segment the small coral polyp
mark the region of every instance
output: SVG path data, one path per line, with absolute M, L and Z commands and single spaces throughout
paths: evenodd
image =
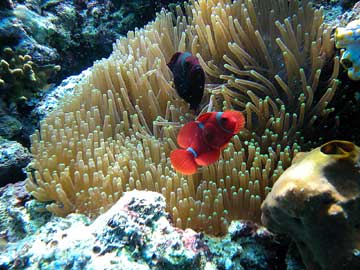
M 355 20 L 351 22 L 345 27 L 340 27 L 336 29 L 335 37 L 336 39 L 336 48 L 342 48 L 341 53 L 341 62 L 345 69 L 347 69 L 349 78 L 353 80 L 360 80 L 360 20 Z

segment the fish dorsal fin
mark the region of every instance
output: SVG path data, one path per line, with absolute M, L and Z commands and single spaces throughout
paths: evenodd
M 197 118 L 197 121 L 204 123 L 205 122 L 215 113 L 213 112 L 210 112 L 202 114 Z
M 220 155 L 220 149 L 213 149 L 213 150 L 202 153 L 199 154 L 195 159 L 196 163 L 201 166 L 206 166 L 211 164 L 215 162 L 219 159 Z
M 244 128 L 245 124 L 245 118 L 243 114 L 239 111 L 231 110 L 226 110 L 222 115 L 221 117 L 226 118 L 233 122 L 231 133 L 236 134 L 240 132 L 240 130 Z M 229 130 L 229 127 L 226 126 L 226 123 L 221 124 L 221 121 L 219 121 L 220 127 L 221 125 L 223 129 L 228 130 Z
M 172 57 L 167 65 L 168 65 L 169 68 L 173 71 L 174 71 L 175 65 L 178 60 L 180 55 L 181 55 L 181 52 L 176 52 Z
M 196 136 L 200 136 L 200 135 L 202 131 L 197 122 L 193 121 L 184 125 L 180 130 L 177 136 L 177 140 L 178 144 L 181 148 L 186 148 L 190 147 Z

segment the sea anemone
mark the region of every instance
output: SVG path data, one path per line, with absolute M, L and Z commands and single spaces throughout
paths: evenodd
M 323 23 L 322 10 L 316 10 L 306 1 L 273 0 L 269 1 L 222 1 L 200 0 L 185 4 L 183 10 L 179 5 L 174 13 L 162 11 L 155 20 L 142 29 L 130 33 L 116 42 L 111 56 L 95 63 L 87 80 L 77 86 L 73 98 L 63 101 L 59 109 L 51 113 L 41 122 L 40 129 L 31 137 L 34 173 L 28 175 L 27 188 L 39 201 L 52 201 L 47 207 L 49 211 L 62 216 L 75 211 L 94 217 L 105 211 L 127 190 L 137 189 L 158 191 L 164 195 L 175 225 L 181 227 L 188 227 L 214 234 L 224 233 L 230 221 L 236 219 L 250 219 L 258 221 L 260 217 L 260 204 L 284 169 L 288 167 L 294 154 L 299 151 L 302 140 L 302 132 L 328 116 L 332 109 L 327 107 L 335 92 L 339 61 L 334 55 L 333 44 L 328 27 Z M 222 154 L 222 158 L 214 164 L 203 168 L 194 176 L 184 176 L 174 171 L 170 164 L 169 153 L 176 147 L 176 135 L 180 126 L 196 117 L 172 86 L 173 77 L 166 64 L 176 51 L 189 51 L 198 57 L 208 76 L 203 111 L 233 109 L 243 110 L 247 118 L 247 128 L 234 137 Z

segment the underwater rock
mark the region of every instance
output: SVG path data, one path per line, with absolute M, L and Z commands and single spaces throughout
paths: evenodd
M 344 13 L 344 9 L 339 2 L 340 1 L 333 2 L 335 1 L 323 0 L 314 0 L 316 1 L 311 1 L 313 5 L 317 8 L 321 8 L 324 12 L 324 22 L 327 24 L 332 26 L 335 25 L 337 17 Z
M 56 26 L 49 19 L 44 16 L 42 16 L 33 11 L 29 9 L 24 5 L 18 4 L 14 9 L 14 14 L 16 18 L 20 20 L 22 24 L 26 26 L 27 33 L 39 43 L 42 44 L 46 44 L 48 39 L 51 34 L 56 31 Z
M 349 10 L 340 15 L 338 19 L 339 21 L 338 26 L 340 27 L 344 27 L 349 23 L 352 21 L 360 19 L 360 1 L 356 2 L 353 7 Z
M 39 120 L 43 118 L 58 107 L 63 98 L 74 96 L 75 86 L 83 80 L 87 78 L 90 73 L 91 68 L 89 68 L 77 75 L 71 76 L 62 81 L 58 86 L 50 88 L 46 91 L 43 94 L 40 98 L 32 98 L 27 101 L 28 106 L 34 106 L 34 109 L 32 111 L 32 116 Z
M 199 269 L 199 253 L 202 249 L 200 235 L 191 230 L 185 231 L 172 227 L 169 222 L 167 214 L 165 211 L 166 206 L 164 197 L 155 192 L 137 191 L 127 193 L 108 211 L 95 220 L 91 227 L 96 236 L 95 244 L 100 254 L 104 254 L 124 248 L 136 257 L 141 257 L 149 266 L 154 267 L 162 266 L 167 269 Z M 185 245 L 192 237 L 194 244 Z
M 345 141 L 331 141 L 307 153 L 302 153 L 295 157 L 292 165 L 280 177 L 274 185 L 272 190 L 262 204 L 262 221 L 271 231 L 288 234 L 295 241 L 304 262 L 309 270 L 339 270 L 360 269 L 360 174 L 359 170 L 360 162 L 360 148 L 352 143 Z
M 14 117 L 10 115 L 0 115 L 0 136 L 4 138 L 9 140 L 14 139 L 21 134 L 22 130 L 22 125 L 20 121 Z
M 0 216 L 0 224 L 4 225 L 2 229 L 7 237 L 0 238 L 0 269 L 5 270 L 16 269 L 33 270 L 37 269 L 52 270 L 57 269 L 90 270 L 167 269 L 179 270 L 200 269 L 248 270 L 252 269 L 263 270 L 277 270 L 282 269 L 295 270 L 305 270 L 300 268 L 286 268 L 285 261 L 287 242 L 281 241 L 263 227 L 259 226 L 252 222 L 235 221 L 230 225 L 228 234 L 223 237 L 208 236 L 189 229 L 183 230 L 172 226 L 169 215 L 165 210 L 166 205 L 164 197 L 160 193 L 144 191 L 135 191 L 127 192 L 113 207 L 93 221 L 83 215 L 77 214 L 71 214 L 64 218 L 52 216 L 47 212 L 41 212 L 45 204 L 33 201 L 26 192 L 21 200 L 16 194 L 16 186 L 12 185 L 4 188 L 6 195 L 0 191 L 0 209 L 6 209 Z M 20 225 L 16 229 L 6 230 L 9 222 Z M 17 193 L 24 194 L 22 185 Z M 45 225 L 39 227 L 45 220 L 49 220 Z M 12 214 L 8 213 L 15 213 L 16 223 Z
M 9 141 L 4 139 L 0 137 L 0 187 L 5 185 L 9 183 L 12 183 L 23 180 L 27 177 L 23 170 L 31 160 L 31 155 L 27 148 L 23 147 L 20 143 L 13 141 Z
M 340 3 L 343 8 L 350 8 L 358 1 L 356 0 L 341 0 Z
M 0 52 L 5 48 L 9 47 L 17 54 L 26 54 L 31 56 L 33 61 L 40 66 L 44 65 L 53 64 L 59 60 L 59 55 L 54 48 L 51 47 L 46 44 L 42 44 L 37 41 L 33 36 L 34 35 L 39 35 L 35 32 L 38 30 L 36 25 L 29 26 L 25 25 L 21 19 L 16 17 L 13 10 L 9 11 L 0 11 Z M 19 16 L 23 16 L 23 13 L 18 10 Z M 44 41 L 44 34 L 39 36 L 43 37 L 42 41 Z M 32 20 L 33 24 L 37 21 Z M 26 10 L 25 7 L 21 10 Z M 15 3 L 13 7 L 16 7 Z M 39 29 L 45 29 L 43 27 Z M 35 33 L 32 33 L 33 30 Z
M 21 269 L 64 269 L 68 267 L 72 269 L 179 269 L 199 269 L 201 245 L 196 245 L 200 239 L 200 235 L 192 231 L 183 231 L 171 226 L 164 211 L 166 206 L 164 198 L 159 193 L 139 191 L 134 191 L 124 195 L 110 210 L 96 219 L 90 226 L 89 219 L 82 215 L 72 214 L 65 218 L 55 218 L 40 229 L 38 233 L 16 244 L 9 244 L 6 250 L 0 257 L 0 269 L 17 269 L 14 265 L 21 265 Z M 193 239 L 193 245 L 185 245 L 189 239 Z M 14 255 L 16 249 L 18 256 Z
M 305 270 L 305 267 L 302 267 L 302 262 L 292 254 L 287 254 L 289 240 L 285 238 L 280 238 L 270 232 L 264 227 L 258 225 L 251 221 L 240 220 L 238 221 L 232 221 L 225 236 L 221 238 L 210 237 L 205 235 L 204 240 L 208 248 L 208 257 L 212 257 L 207 266 L 214 266 L 210 269 L 226 269 L 233 270 L 238 269 L 275 270 L 285 269 L 290 270 Z
M 0 3 L 0 10 L 4 10 L 11 9 L 13 8 L 13 4 L 11 0 L 2 0 Z
M 44 209 L 44 204 L 31 199 L 30 195 L 25 188 L 25 182 L 21 181 L 14 184 L 10 184 L 0 188 L 0 253 L 4 249 L 6 244 L 19 241 L 32 234 L 48 221 L 51 214 L 40 209 Z

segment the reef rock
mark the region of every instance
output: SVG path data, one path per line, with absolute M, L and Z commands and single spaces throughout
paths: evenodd
M 0 255 L 8 242 L 9 243 L 20 241 L 33 234 L 50 219 L 51 215 L 48 211 L 44 211 L 45 207 L 44 203 L 33 200 L 25 188 L 25 180 L 14 184 L 9 184 L 3 187 L 0 187 Z
M 68 98 L 74 95 L 75 87 L 76 85 L 87 78 L 90 72 L 91 68 L 89 68 L 79 73 L 81 74 L 71 76 L 62 81 L 59 85 L 50 88 L 46 91 L 44 91 L 40 97 L 33 97 L 27 101 L 28 106 L 34 107 L 31 113 L 31 116 L 39 121 L 45 117 L 50 113 L 59 107 L 61 100 Z
M 152 192 L 135 191 L 126 194 L 107 212 L 99 217 L 91 224 L 90 220 L 83 215 L 71 214 L 66 219 L 57 217 L 53 219 L 40 229 L 37 234 L 32 235 L 22 241 L 8 245 L 0 258 L 0 269 L 115 269 L 148 269 L 152 266 L 157 267 L 161 266 L 168 269 L 198 269 L 199 263 L 199 252 L 202 246 L 197 244 L 200 235 L 192 231 L 186 231 L 178 230 L 170 225 L 166 217 L 164 198 L 160 194 Z M 186 245 L 184 239 L 191 239 L 190 244 Z
M 293 163 L 281 176 L 274 185 L 272 190 L 265 200 L 262 205 L 262 223 L 272 231 L 290 235 L 296 244 L 308 270 L 341 270 L 360 269 L 360 174 L 359 170 L 360 162 L 360 148 L 352 143 L 345 141 L 331 141 L 307 153 L 301 153 L 295 157 Z
M 32 270 L 38 269 L 49 270 L 65 269 L 80 270 L 121 270 L 132 269 L 151 270 L 172 269 L 176 270 L 201 269 L 248 270 L 252 269 L 263 270 L 305 270 L 301 267 L 286 266 L 288 241 L 282 241 L 266 229 L 251 222 L 235 221 L 230 225 L 228 234 L 223 237 L 213 237 L 198 233 L 190 229 L 183 230 L 173 226 L 169 215 L 165 210 L 166 205 L 164 197 L 160 193 L 144 191 L 133 191 L 125 193 L 115 205 L 93 221 L 81 214 L 71 214 L 64 218 L 52 216 L 49 212 L 44 211 L 44 204 L 35 201 L 27 194 L 22 185 L 8 185 L 0 190 L 0 270 L 13 270 L 17 269 Z
M 0 135 L 0 187 L 5 185 L 9 183 L 13 183 L 17 181 L 25 180 L 26 175 L 22 169 L 27 166 L 31 159 L 31 155 L 28 150 L 28 149 L 23 146 L 19 143 L 14 141 L 10 141 L 3 139 Z

